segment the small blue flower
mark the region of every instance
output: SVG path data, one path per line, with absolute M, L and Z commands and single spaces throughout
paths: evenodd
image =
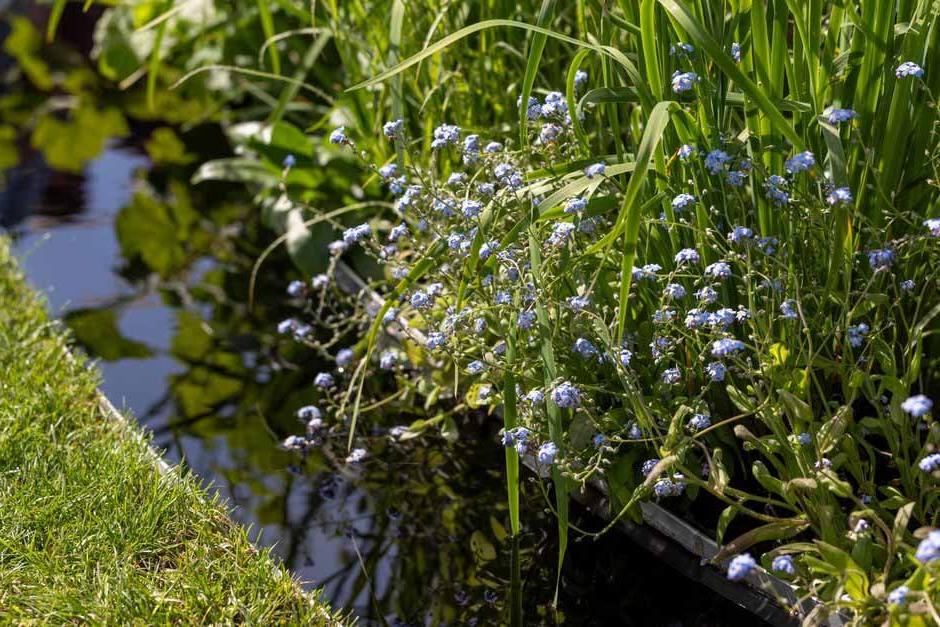
M 770 175 L 765 182 L 765 196 L 778 206 L 785 206 L 789 201 L 789 194 L 786 190 L 787 183 L 785 179 L 778 175 Z
M 708 428 L 711 424 L 710 417 L 704 414 L 697 413 L 693 415 L 688 424 L 688 428 L 693 432 L 697 432 Z
M 577 214 L 585 210 L 588 204 L 587 199 L 580 197 L 575 197 L 569 199 L 566 203 L 564 209 L 564 213 L 571 214 Z
M 902 585 L 888 593 L 887 602 L 893 605 L 904 605 L 910 590 L 907 585 Z
M 585 176 L 589 179 L 592 179 L 597 176 L 604 176 L 606 171 L 606 163 L 600 162 L 587 166 L 584 171 Z
M 554 404 L 561 408 L 573 408 L 578 407 L 581 403 L 581 397 L 578 388 L 574 385 L 567 381 L 562 381 L 551 390 L 551 399 Z
M 474 360 L 468 364 L 467 369 L 468 373 L 474 375 L 482 373 L 486 369 L 486 365 L 482 361 L 478 360 Z
M 812 441 L 812 436 L 808 433 L 802 431 L 797 437 L 799 443 L 804 446 L 808 446 L 812 444 L 813 440 Z
M 678 42 L 678 43 L 670 45 L 669 54 L 672 56 L 693 54 L 695 47 L 691 44 L 683 42 Z
M 558 452 L 557 446 L 552 442 L 543 443 L 538 450 L 537 457 L 539 463 L 545 465 L 552 465 Z
M 620 350 L 619 359 L 621 365 L 625 367 L 629 367 L 632 359 L 633 353 L 629 350 L 625 348 Z
M 828 194 L 826 199 L 828 203 L 833 206 L 840 204 L 848 204 L 853 202 L 853 196 L 849 187 L 840 187 L 833 190 Z
M 729 264 L 723 261 L 719 261 L 709 265 L 705 269 L 705 275 L 721 279 L 730 277 L 732 273 Z
M 382 178 L 387 180 L 392 179 L 398 175 L 398 166 L 394 163 L 389 163 L 379 168 L 378 173 Z
M 408 235 L 408 228 L 405 223 L 401 223 L 391 229 L 389 233 L 388 240 L 393 242 L 398 240 Z
M 726 163 L 732 159 L 725 151 L 716 149 L 709 152 L 706 156 L 704 166 L 711 174 L 716 175 L 720 173 Z
M 931 400 L 926 396 L 922 394 L 918 394 L 910 397 L 903 401 L 901 405 L 902 410 L 914 417 L 922 417 L 931 411 L 933 404 Z
M 741 187 L 745 182 L 748 176 L 746 172 L 738 170 L 734 170 L 727 172 L 726 177 L 727 183 L 733 187 Z
M 815 165 L 815 159 L 813 153 L 809 151 L 803 151 L 786 160 L 784 165 L 787 172 L 791 174 L 796 174 L 807 170 Z
M 679 149 L 677 153 L 680 160 L 686 160 L 695 153 L 696 149 L 694 145 L 687 144 L 683 144 Z
M 332 388 L 335 384 L 334 377 L 330 374 L 325 372 L 321 372 L 316 375 L 314 381 L 314 385 L 319 388 L 323 389 L 327 389 Z
M 697 263 L 700 259 L 700 255 L 693 249 L 687 248 L 679 251 L 675 257 L 675 262 L 677 265 L 681 265 L 685 263 Z
M 283 168 L 292 168 L 296 163 L 296 159 L 293 154 L 289 154 L 284 157 L 283 162 Z
M 730 49 L 731 56 L 733 61 L 737 63 L 741 61 L 741 45 L 737 42 L 733 42 Z
M 493 154 L 501 152 L 503 150 L 503 146 L 500 142 L 492 141 L 487 143 L 483 150 L 486 154 Z
M 727 236 L 728 240 L 733 243 L 737 243 L 750 242 L 753 237 L 753 231 L 749 227 L 737 226 Z
M 908 279 L 901 282 L 900 285 L 901 290 L 905 292 L 911 292 L 915 289 L 916 285 L 914 281 L 910 279 Z
M 576 229 L 576 226 L 570 222 L 558 222 L 554 224 L 551 234 L 546 240 L 548 244 L 556 247 L 563 246 L 569 239 Z
M 667 384 L 672 385 L 679 383 L 681 380 L 681 373 L 678 367 L 673 367 L 664 371 L 662 375 L 662 381 Z
M 402 119 L 395 120 L 386 122 L 383 126 L 383 133 L 387 139 L 393 140 L 398 138 L 402 132 L 404 127 L 404 120 Z
M 747 577 L 757 565 L 753 557 L 748 553 L 743 553 L 733 558 L 729 565 L 727 573 L 727 578 L 732 581 L 737 581 Z
M 790 576 L 794 576 L 796 573 L 796 569 L 792 557 L 789 555 L 779 555 L 773 559 L 771 567 L 773 571 L 784 573 Z
M 848 327 L 846 331 L 848 342 L 853 348 L 857 348 L 861 346 L 864 338 L 870 330 L 868 325 L 864 323 L 860 323 L 860 324 Z
M 416 291 L 411 297 L 409 301 L 412 307 L 419 309 L 425 309 L 431 306 L 432 302 L 432 298 L 426 293 L 422 291 Z
M 644 477 L 649 476 L 649 475 L 661 460 L 658 458 L 652 458 L 643 462 L 641 466 L 641 472 Z
M 462 202 L 461 209 L 463 215 L 467 218 L 473 218 L 479 215 L 483 208 L 483 204 L 479 201 L 467 199 Z
M 695 297 L 706 304 L 712 304 L 718 300 L 718 292 L 710 286 L 705 286 L 694 293 Z M 707 322 L 709 314 L 705 313 L 705 321 Z
M 398 363 L 398 354 L 391 350 L 385 350 L 380 355 L 380 368 L 384 370 L 391 370 L 395 368 Z
M 929 563 L 940 559 L 940 530 L 932 530 L 919 544 L 915 554 L 915 558 L 922 563 Z
M 368 237 L 371 235 L 371 227 L 367 222 L 345 230 L 343 234 L 343 240 L 348 246 Z
M 933 237 L 940 237 L 940 218 L 931 218 L 924 221 L 923 224 L 930 232 Z
M 884 249 L 878 249 L 870 251 L 867 254 L 870 267 L 875 270 L 885 269 L 890 267 L 894 260 L 895 255 L 892 249 L 886 248 Z
M 574 352 L 584 358 L 591 358 L 597 356 L 598 352 L 595 346 L 588 340 L 584 338 L 578 338 L 574 343 L 573 348 Z
M 711 354 L 716 357 L 724 357 L 743 350 L 745 349 L 744 343 L 739 340 L 728 338 L 723 338 L 713 342 L 711 350 Z
M 566 305 L 572 310 L 577 312 L 583 310 L 589 306 L 591 302 L 590 297 L 586 296 L 574 296 L 566 298 Z
M 466 173 L 462 172 L 455 172 L 450 174 L 447 180 L 446 184 L 451 187 L 457 187 L 462 185 L 466 182 L 467 178 Z
M 592 443 L 596 448 L 600 448 L 606 441 L 606 436 L 600 433 L 596 433 L 592 439 Z
M 433 139 L 430 147 L 435 150 L 442 148 L 448 145 L 453 145 L 457 144 L 460 138 L 461 128 L 455 125 L 443 124 L 435 129 L 433 133 Z
M 686 290 L 681 284 L 675 283 L 670 283 L 663 289 L 663 294 L 666 299 L 677 300 L 685 298 L 686 294 Z
M 858 115 L 857 112 L 851 109 L 841 108 L 831 108 L 827 114 L 827 119 L 829 123 L 835 125 L 852 120 Z
M 304 295 L 306 289 L 306 285 L 302 281 L 296 280 L 292 280 L 289 284 L 286 291 L 289 296 L 293 298 L 297 298 Z
M 539 139 L 543 145 L 555 142 L 563 131 L 562 127 L 554 123 L 547 123 L 542 126 L 539 135 Z
M 312 277 L 311 281 L 311 285 L 313 289 L 319 290 L 325 288 L 329 283 L 329 275 L 321 273 Z
M 718 382 L 722 382 L 726 376 L 727 370 L 726 366 L 720 362 L 711 362 L 706 366 L 705 370 L 711 381 Z
M 345 129 L 342 125 L 332 131 L 329 137 L 330 143 L 337 144 L 344 144 L 349 142 L 349 141 L 345 133 Z
M 643 436 L 642 432 L 638 425 L 632 424 L 628 430 L 627 437 L 631 440 L 640 440 Z
M 575 74 L 574 80 L 574 84 L 576 88 L 582 87 L 587 81 L 589 77 L 587 72 L 583 70 L 577 70 Z
M 633 267 L 632 276 L 634 280 L 638 281 L 642 280 L 653 281 L 657 280 L 657 273 L 663 268 L 658 264 L 647 264 L 640 268 Z
M 902 62 L 896 69 L 895 72 L 897 78 L 912 77 L 922 78 L 924 75 L 924 71 L 922 67 L 915 63 L 910 61 Z
M 517 326 L 521 329 L 527 329 L 531 328 L 534 323 L 536 319 L 536 313 L 533 311 L 524 311 L 519 313 L 517 321 Z
M 672 90 L 678 94 L 686 92 L 691 90 L 699 80 L 698 75 L 694 72 L 685 72 L 677 71 L 672 75 L 671 82 Z
M 338 351 L 335 359 L 338 367 L 345 367 L 349 365 L 353 360 L 355 356 L 354 351 L 349 348 L 343 348 Z
M 313 420 L 322 418 L 322 414 L 319 408 L 312 405 L 304 406 L 298 409 L 296 413 L 298 419 L 306 423 Z
M 541 106 L 540 111 L 541 115 L 545 117 L 562 116 L 567 112 L 567 102 L 564 96 L 561 92 L 554 91 L 546 94 L 545 101 Z
M 532 405 L 537 405 L 543 402 L 544 398 L 544 392 L 537 388 L 531 390 L 525 395 L 525 399 Z
M 691 205 L 695 203 L 695 197 L 687 193 L 681 193 L 672 199 L 672 207 L 676 212 L 680 212 Z
M 783 302 L 780 306 L 780 310 L 782 314 L 785 319 L 795 319 L 798 317 L 798 313 L 796 309 L 796 303 L 793 299 L 788 299 Z

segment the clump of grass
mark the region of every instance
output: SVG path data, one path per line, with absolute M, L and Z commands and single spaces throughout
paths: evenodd
M 0 239 L 0 473 L 0 605 L 5 622 L 54 624 L 75 623 L 110 624 L 335 624 L 340 622 L 314 594 L 304 593 L 297 582 L 265 551 L 256 550 L 245 531 L 230 520 L 221 501 L 204 493 L 195 479 L 174 468 L 162 473 L 145 439 L 135 427 L 102 413 L 96 391 L 97 373 L 80 360 L 70 358 L 65 336 L 48 318 L 40 300 L 27 288 L 4 240 Z

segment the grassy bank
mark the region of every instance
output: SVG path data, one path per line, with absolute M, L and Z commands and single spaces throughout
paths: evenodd
M 78 360 L 68 359 L 65 337 L 48 318 L 42 303 L 25 285 L 5 240 L 0 239 L 0 474 L 0 613 L 11 622 L 173 623 L 328 624 L 335 622 L 326 607 L 301 591 L 295 580 L 266 553 L 254 549 L 245 531 L 230 521 L 222 504 L 207 497 L 194 480 L 175 471 L 161 473 L 147 444 L 133 426 L 108 418 L 99 407 L 96 392 L 98 374 Z

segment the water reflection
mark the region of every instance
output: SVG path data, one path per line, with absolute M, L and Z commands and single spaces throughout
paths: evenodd
M 69 325 L 79 342 L 101 365 L 104 392 L 136 414 L 171 460 L 182 461 L 232 503 L 234 517 L 260 533 L 260 543 L 267 545 L 311 586 L 322 587 L 333 606 L 351 610 L 365 624 L 596 624 L 752 624 L 752 618 L 721 602 L 616 535 L 569 549 L 558 614 L 550 608 L 555 582 L 554 522 L 545 512 L 540 491 L 528 482 L 523 491 L 527 527 L 521 539 L 508 539 L 498 424 L 480 413 L 464 418 L 458 445 L 436 437 L 395 444 L 380 426 L 368 436 L 371 456 L 357 468 L 344 465 L 345 439 L 340 434 L 303 459 L 278 448 L 277 443 L 299 429 L 294 412 L 314 398 L 309 378 L 323 367 L 315 353 L 275 336 L 275 323 L 293 313 L 281 290 L 296 273 L 286 255 L 275 253 L 261 269 L 255 308 L 247 307 L 248 277 L 255 259 L 272 239 L 243 189 L 216 184 L 188 185 L 195 163 L 226 149 L 219 127 L 209 123 L 186 130 L 136 121 L 83 92 L 81 108 L 52 114 L 60 133 L 101 144 L 101 150 L 69 161 L 60 142 L 31 142 L 35 121 L 22 114 L 49 98 L 18 83 L 19 95 L 0 109 L 1 140 L 14 147 L 15 159 L 0 160 L 0 222 L 16 236 L 16 247 L 31 282 L 48 295 L 51 309 Z M 408 422 L 408 416 L 379 417 L 377 424 Z

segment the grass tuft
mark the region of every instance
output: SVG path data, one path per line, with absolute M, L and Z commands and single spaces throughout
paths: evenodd
M 81 360 L 70 358 L 64 334 L 48 319 L 42 303 L 26 286 L 5 240 L 0 239 L 0 526 L 0 604 L 5 622 L 124 624 L 338 624 L 338 620 L 315 595 L 306 594 L 286 570 L 252 545 L 245 530 L 230 521 L 219 498 L 206 496 L 195 479 L 174 469 L 162 473 L 143 435 L 132 425 L 109 418 L 99 405 L 97 393 L 98 373 Z

